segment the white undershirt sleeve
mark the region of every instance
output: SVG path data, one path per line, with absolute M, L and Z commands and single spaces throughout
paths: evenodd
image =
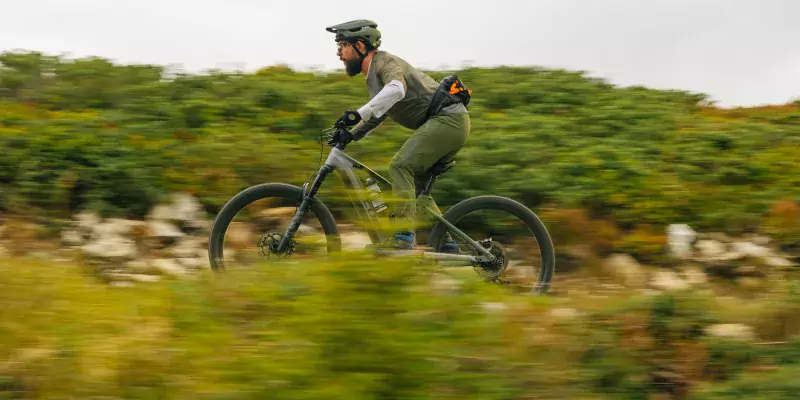
M 374 118 L 380 118 L 397 102 L 405 97 L 405 88 L 402 82 L 398 80 L 392 80 L 382 88 L 382 90 L 365 105 L 358 109 L 358 111 L 364 121 L 368 121 Z

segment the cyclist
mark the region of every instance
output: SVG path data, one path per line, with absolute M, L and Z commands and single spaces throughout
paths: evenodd
M 389 175 L 393 185 L 392 194 L 399 201 L 394 213 L 401 229 L 394 233 L 392 247 L 411 249 L 416 245 L 415 230 L 417 224 L 416 199 L 430 177 L 430 168 L 438 161 L 452 159 L 465 143 L 470 133 L 470 120 L 467 109 L 470 92 L 454 74 L 443 80 L 441 84 L 397 56 L 378 49 L 381 43 L 381 34 L 375 22 L 367 20 L 354 20 L 325 28 L 334 34 L 338 47 L 337 53 L 349 77 L 364 73 L 371 100 L 358 109 L 345 111 L 337 122 L 349 127 L 349 140 L 357 141 L 365 137 L 388 117 L 400 125 L 415 131 L 392 159 L 389 168 Z M 442 251 L 457 253 L 459 248 L 448 232 Z M 440 212 L 433 199 L 429 197 L 426 201 L 435 211 Z

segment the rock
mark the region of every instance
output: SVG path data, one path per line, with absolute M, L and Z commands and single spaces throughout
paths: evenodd
M 712 240 L 714 240 L 723 243 L 729 243 L 732 241 L 730 237 L 723 233 L 719 232 L 712 232 L 707 234 L 706 233 L 706 237 Z
M 73 216 L 73 218 L 77 227 L 86 231 L 91 232 L 95 226 L 101 222 L 101 218 L 95 213 L 89 212 L 82 212 Z
M 76 230 L 72 229 L 66 229 L 61 232 L 61 238 L 63 243 L 68 246 L 80 246 L 86 243 L 86 239 L 81 233 Z
M 147 216 L 148 219 L 155 220 L 164 220 L 169 221 L 172 217 L 172 209 L 169 205 L 161 204 L 155 206 L 150 212 Z
M 630 255 L 618 253 L 619 254 L 613 254 L 604 260 L 603 259 L 602 265 L 603 269 L 608 273 L 619 279 L 621 279 L 628 285 L 644 285 L 647 278 L 647 273 L 641 265 Z
M 93 241 L 81 247 L 81 250 L 89 257 L 105 259 L 134 259 L 137 255 L 137 250 L 135 244 L 132 240 L 118 236 L 107 236 Z
M 152 271 L 153 269 L 147 261 L 141 260 L 133 260 L 124 264 L 124 269 L 131 272 L 136 272 L 140 273 Z
M 712 240 L 700 240 L 695 245 L 701 256 L 705 258 L 716 258 L 722 256 L 726 251 L 724 244 L 718 241 Z
M 764 258 L 764 262 L 768 265 L 772 267 L 776 267 L 780 268 L 785 267 L 791 267 L 795 264 L 784 258 L 776 256 L 772 256 Z
M 768 237 L 755 235 L 750 238 L 750 241 L 757 245 L 762 246 L 766 246 L 770 244 L 772 240 Z
M 651 284 L 652 287 L 665 291 L 677 291 L 687 289 L 691 286 L 679 276 L 676 272 L 667 270 L 657 270 L 654 274 Z
M 133 287 L 136 285 L 132 282 L 128 281 L 111 281 L 109 284 L 110 287 L 127 288 Z
M 687 224 L 672 224 L 667 227 L 668 246 L 673 257 L 680 258 L 685 258 L 692 254 L 692 244 L 696 237 L 696 233 Z
M 762 258 L 767 256 L 772 252 L 768 248 L 761 246 L 748 242 L 735 242 L 731 244 L 733 251 L 743 254 L 745 257 Z
M 184 276 L 188 274 L 187 270 L 177 263 L 177 261 L 169 259 L 157 259 L 152 261 L 152 266 L 156 269 L 166 274 L 176 276 Z
M 95 225 L 92 229 L 93 237 L 102 237 L 115 235 L 124 237 L 130 235 L 133 229 L 133 228 L 144 225 L 145 223 L 141 221 L 128 220 L 116 218 L 111 218 Z
M 202 206 L 198 200 L 193 196 L 187 193 L 178 193 L 173 196 L 173 209 L 176 214 L 172 217 L 175 219 L 186 222 L 202 220 L 204 216 Z
M 186 193 L 176 193 L 171 196 L 169 203 L 156 205 L 147 216 L 148 219 L 162 221 L 178 222 L 182 225 L 192 226 L 199 221 L 204 221 L 204 215 L 202 206 L 196 198 L 190 194 Z
M 198 249 L 204 249 L 207 238 L 201 238 L 190 236 L 185 236 L 178 241 L 175 246 L 171 247 L 169 250 L 171 255 L 175 258 L 194 258 L 198 252 Z
M 688 267 L 683 269 L 682 273 L 683 277 L 688 284 L 693 285 L 702 285 L 708 283 L 708 278 L 706 273 L 699 268 L 695 267 Z
M 360 232 L 347 232 L 340 235 L 343 250 L 361 250 L 372 243 L 370 237 L 366 233 Z
M 197 258 L 178 258 L 177 260 L 183 267 L 194 270 L 198 269 L 200 267 L 201 263 Z
M 149 236 L 155 238 L 161 239 L 162 241 L 169 242 L 173 241 L 177 239 L 185 236 L 186 235 L 176 227 L 168 222 L 160 220 L 153 220 L 148 223 L 149 232 Z
M 161 279 L 160 276 L 156 275 L 136 274 L 127 274 L 128 278 L 133 281 L 137 282 L 141 282 L 150 283 L 157 282 Z
M 706 329 L 706 334 L 715 337 L 723 338 L 742 341 L 751 341 L 755 340 L 755 333 L 752 327 L 741 324 L 717 324 L 711 326 Z

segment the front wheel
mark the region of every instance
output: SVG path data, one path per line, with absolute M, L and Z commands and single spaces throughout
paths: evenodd
M 478 196 L 461 201 L 446 211 L 442 217 L 495 255 L 496 261 L 472 264 L 475 271 L 488 280 L 504 280 L 537 293 L 543 293 L 548 290 L 555 267 L 555 251 L 550 235 L 541 220 L 526 206 L 509 198 L 498 196 Z M 429 244 L 436 251 L 444 251 L 443 248 L 452 237 L 455 241 L 461 254 L 480 254 L 455 234 L 447 235 L 448 227 L 439 221 L 430 232 Z
M 278 245 L 285 236 L 290 223 L 303 199 L 302 190 L 296 186 L 280 183 L 269 183 L 254 186 L 244 190 L 236 195 L 224 205 L 217 215 L 210 232 L 208 253 L 211 267 L 215 271 L 221 271 L 231 265 L 282 259 L 290 256 L 294 257 L 317 256 L 338 251 L 342 248 L 335 219 L 329 209 L 319 199 L 314 199 L 294 237 L 286 241 L 285 247 L 279 250 Z

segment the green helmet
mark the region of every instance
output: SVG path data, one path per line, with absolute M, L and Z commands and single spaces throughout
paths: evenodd
M 329 32 L 335 33 L 335 41 L 345 40 L 351 42 L 359 41 L 364 41 L 368 49 L 377 48 L 381 43 L 381 34 L 377 27 L 377 23 L 369 20 L 354 20 L 325 28 Z

